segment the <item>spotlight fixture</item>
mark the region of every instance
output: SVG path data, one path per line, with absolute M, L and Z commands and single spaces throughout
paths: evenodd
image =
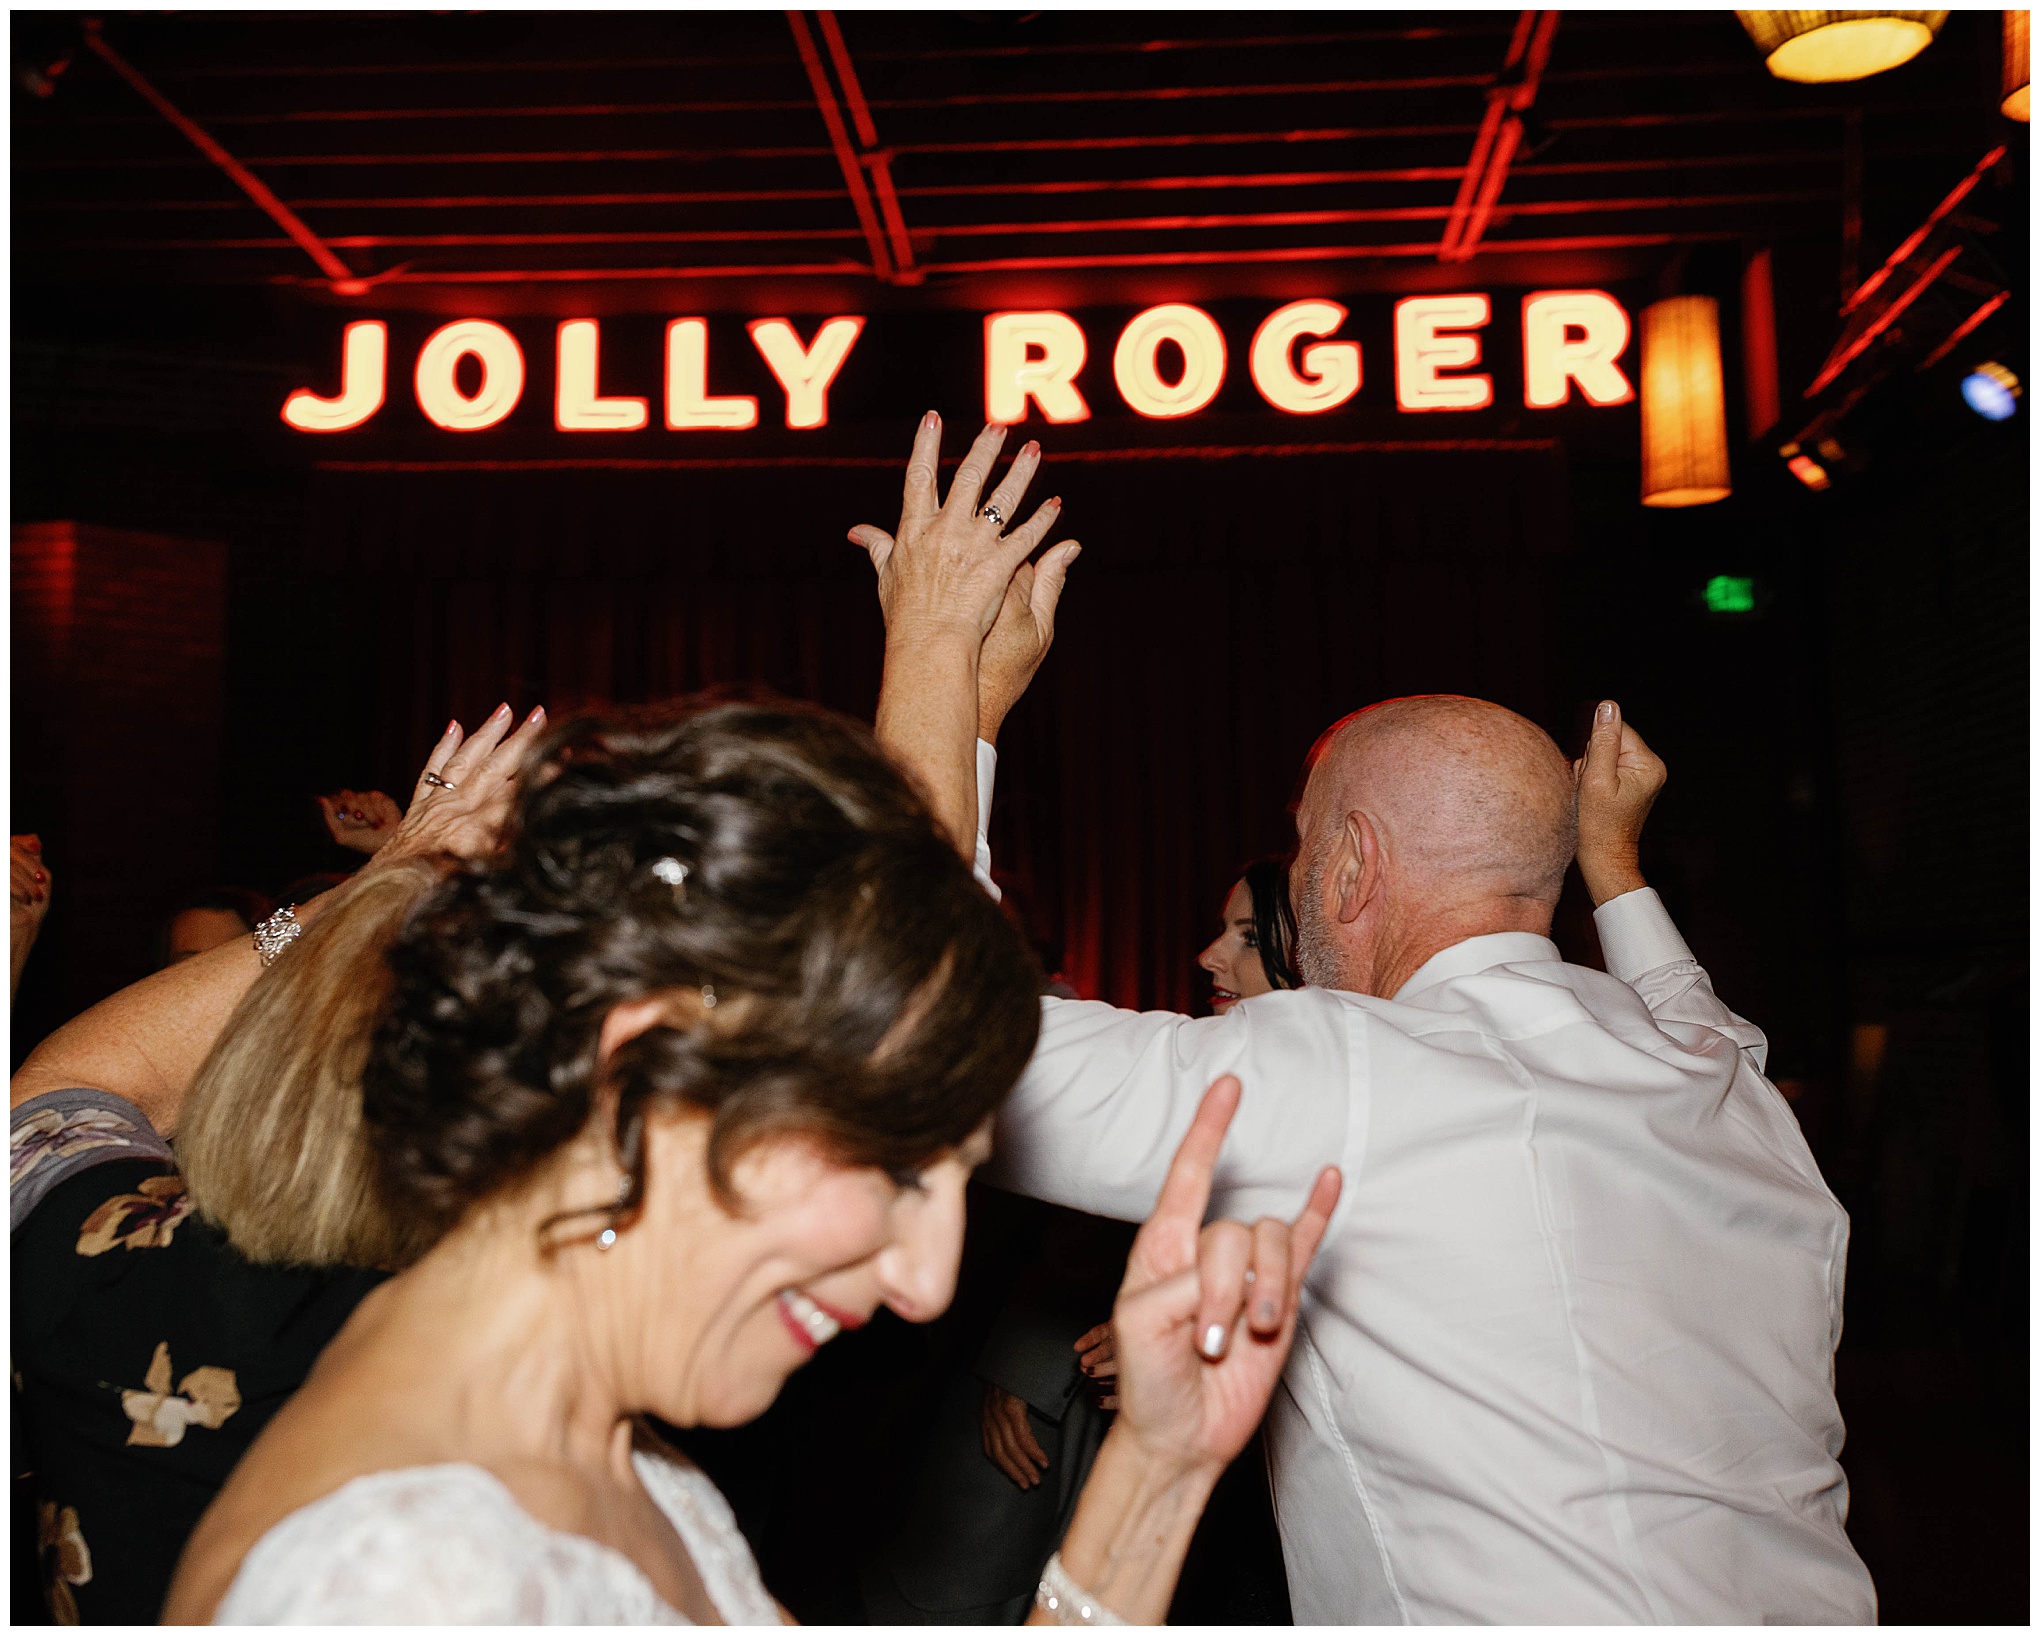
M 1802 83 L 1825 83 L 1857 80 L 1901 66 L 1929 46 L 1949 15 L 1948 10 L 1860 11 L 1750 10 L 1736 13 L 1774 77 Z
M 2021 387 L 2018 377 L 2006 367 L 1993 361 L 1985 361 L 1961 382 L 1961 391 L 1965 402 L 1979 415 L 1991 421 L 2006 421 L 2016 413 Z

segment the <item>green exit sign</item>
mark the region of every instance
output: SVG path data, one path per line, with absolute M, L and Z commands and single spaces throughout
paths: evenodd
M 1704 597 L 1708 611 L 1715 613 L 1745 613 L 1753 611 L 1755 606 L 1754 583 L 1751 578 L 1720 575 L 1711 578 L 1705 586 Z

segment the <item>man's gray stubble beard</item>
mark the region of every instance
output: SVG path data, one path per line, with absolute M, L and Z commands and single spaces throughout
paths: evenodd
M 1306 867 L 1304 901 L 1294 906 L 1298 921 L 1297 969 L 1307 986 L 1340 987 L 1341 962 L 1338 948 L 1322 910 L 1323 857 L 1312 857 Z

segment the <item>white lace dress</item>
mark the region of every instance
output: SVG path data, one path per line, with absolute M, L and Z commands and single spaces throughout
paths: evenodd
M 224 1624 L 686 1624 L 692 1622 L 660 1597 L 640 1569 L 623 1554 L 591 1539 L 552 1529 L 527 1514 L 497 1477 L 471 1464 L 444 1464 L 381 1472 L 355 1479 L 277 1523 L 248 1552 L 213 1621 Z M 632 1458 L 644 1487 L 678 1531 L 717 1610 L 728 1624 L 779 1624 L 780 1616 L 725 1499 L 702 1471 L 679 1460 L 640 1450 Z

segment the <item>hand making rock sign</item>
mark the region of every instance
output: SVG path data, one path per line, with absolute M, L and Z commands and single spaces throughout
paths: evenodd
M 1188 1543 L 1213 1483 L 1258 1427 L 1287 1359 L 1297 1321 L 1304 1279 L 1338 1202 L 1342 1179 L 1336 1167 L 1322 1169 L 1295 1221 L 1205 1222 L 1216 1162 L 1241 1095 L 1240 1081 L 1227 1074 L 1212 1084 L 1180 1145 L 1155 1207 L 1134 1242 L 1112 1320 L 1119 1372 L 1120 1413 L 1099 1454 L 1060 1552 L 1061 1571 L 1109 1611 L 1130 1623 L 1162 1623 Z M 1051 1622 L 1039 1606 L 1029 1622 Z

